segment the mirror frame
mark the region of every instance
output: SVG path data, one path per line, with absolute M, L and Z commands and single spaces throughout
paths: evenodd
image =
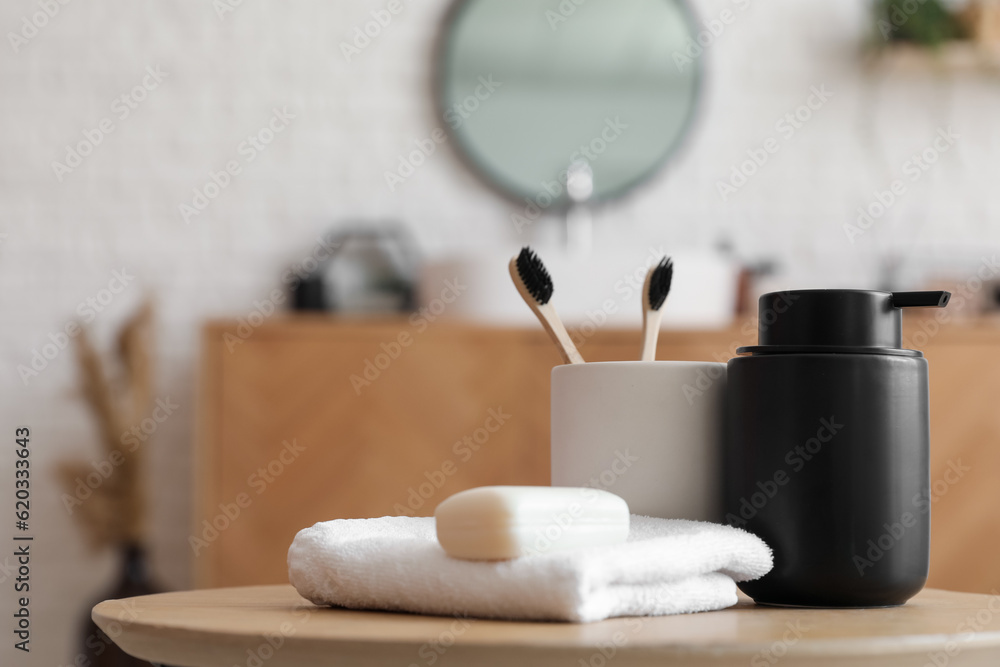
M 440 20 L 434 42 L 432 61 L 432 91 L 434 115 L 447 136 L 452 151 L 463 165 L 491 190 L 509 202 L 523 204 L 525 200 L 532 201 L 537 192 L 517 192 L 504 186 L 486 164 L 478 162 L 462 135 L 446 121 L 445 78 L 446 65 L 450 51 L 450 39 L 455 23 L 467 6 L 480 0 L 453 0 Z M 678 157 L 690 142 L 704 103 L 707 49 L 702 48 L 702 53 L 692 62 L 696 70 L 691 103 L 679 131 L 678 138 L 645 170 L 615 189 L 600 195 L 596 194 L 584 204 L 590 206 L 608 203 L 622 198 L 640 187 L 649 183 L 664 171 L 667 164 Z M 686 18 L 691 38 L 697 43 L 698 26 L 697 15 L 689 0 L 661 0 L 675 3 Z M 543 211 L 539 218 L 549 214 L 561 214 L 574 205 L 561 196 Z

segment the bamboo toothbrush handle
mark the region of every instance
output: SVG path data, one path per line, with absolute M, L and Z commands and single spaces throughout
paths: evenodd
M 544 327 L 557 347 L 565 363 L 585 363 L 563 324 L 557 315 L 551 303 L 540 305 L 533 301 L 530 304 Z
M 564 363 L 585 363 L 550 302 L 542 305 L 530 294 L 518 274 L 515 257 L 510 261 L 509 269 L 514 285 L 524 300 L 536 315 L 546 331 L 557 347 Z
M 643 361 L 654 361 L 656 356 L 656 348 L 662 315 L 661 311 L 649 309 L 643 311 L 643 327 L 644 333 L 640 359 Z

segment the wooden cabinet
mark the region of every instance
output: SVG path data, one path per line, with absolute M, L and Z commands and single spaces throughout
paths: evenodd
M 931 573 L 928 585 L 939 588 L 996 594 L 1000 593 L 1000 330 L 992 327 L 944 329 L 922 348 L 929 362 L 931 415 Z
M 228 322 L 211 323 L 204 329 L 200 424 L 197 445 L 197 497 L 192 539 L 197 584 L 204 587 L 286 582 L 285 552 L 297 530 L 327 519 L 406 514 L 430 515 L 438 502 L 461 489 L 484 484 L 547 484 L 549 479 L 549 373 L 560 357 L 541 330 L 497 329 L 454 324 L 421 325 L 402 318 L 360 322 L 306 317 L 272 320 L 254 329 Z M 1000 392 L 1000 331 L 974 328 L 942 330 L 924 348 L 931 362 L 932 438 L 932 478 L 942 491 L 933 507 L 932 586 L 984 592 L 1000 584 L 1000 413 L 993 405 Z M 726 360 L 738 345 L 752 343 L 754 331 L 744 329 L 707 332 L 663 332 L 659 347 L 659 359 Z M 634 359 L 639 351 L 638 331 L 579 332 L 581 351 L 588 360 Z

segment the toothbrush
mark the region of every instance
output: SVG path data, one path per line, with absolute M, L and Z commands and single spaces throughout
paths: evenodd
M 655 361 L 656 348 L 662 315 L 661 309 L 670 291 L 673 269 L 672 259 L 664 257 L 659 263 L 648 271 L 643 288 L 643 340 L 640 357 L 642 361 Z
M 569 334 L 556 313 L 553 306 L 549 303 L 553 293 L 553 284 L 550 276 L 541 260 L 527 245 L 510 261 L 509 270 L 514 283 L 522 297 L 536 315 L 545 329 L 557 346 L 565 363 L 585 363 L 583 359 L 570 338 Z

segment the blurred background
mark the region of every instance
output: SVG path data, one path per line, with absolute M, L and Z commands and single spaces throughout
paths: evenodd
M 669 253 L 677 266 L 659 357 L 724 360 L 756 337 L 756 296 L 780 288 L 952 289 L 956 297 L 943 316 L 908 321 L 905 340 L 931 359 L 935 536 L 930 585 L 985 592 L 1000 584 L 997 470 L 1000 274 L 1000 199 L 995 186 L 1000 140 L 1000 4 L 994 0 L 939 2 L 756 0 L 547 0 L 511 2 L 442 0 L 99 2 L 9 0 L 0 7 L 0 275 L 4 429 L 29 426 L 32 436 L 33 617 L 37 623 L 31 655 L 4 653 L 40 665 L 68 665 L 80 652 L 88 605 L 125 583 L 167 589 L 284 581 L 284 553 L 296 529 L 335 516 L 427 514 L 450 492 L 481 483 L 548 483 L 548 371 L 559 359 L 508 281 L 507 260 L 525 243 L 537 248 L 556 279 L 555 302 L 587 360 L 631 358 L 638 352 L 639 288 L 647 266 Z M 4 447 L 4 489 L 13 489 L 14 448 Z M 0 557 L 0 581 L 12 587 L 13 559 Z

